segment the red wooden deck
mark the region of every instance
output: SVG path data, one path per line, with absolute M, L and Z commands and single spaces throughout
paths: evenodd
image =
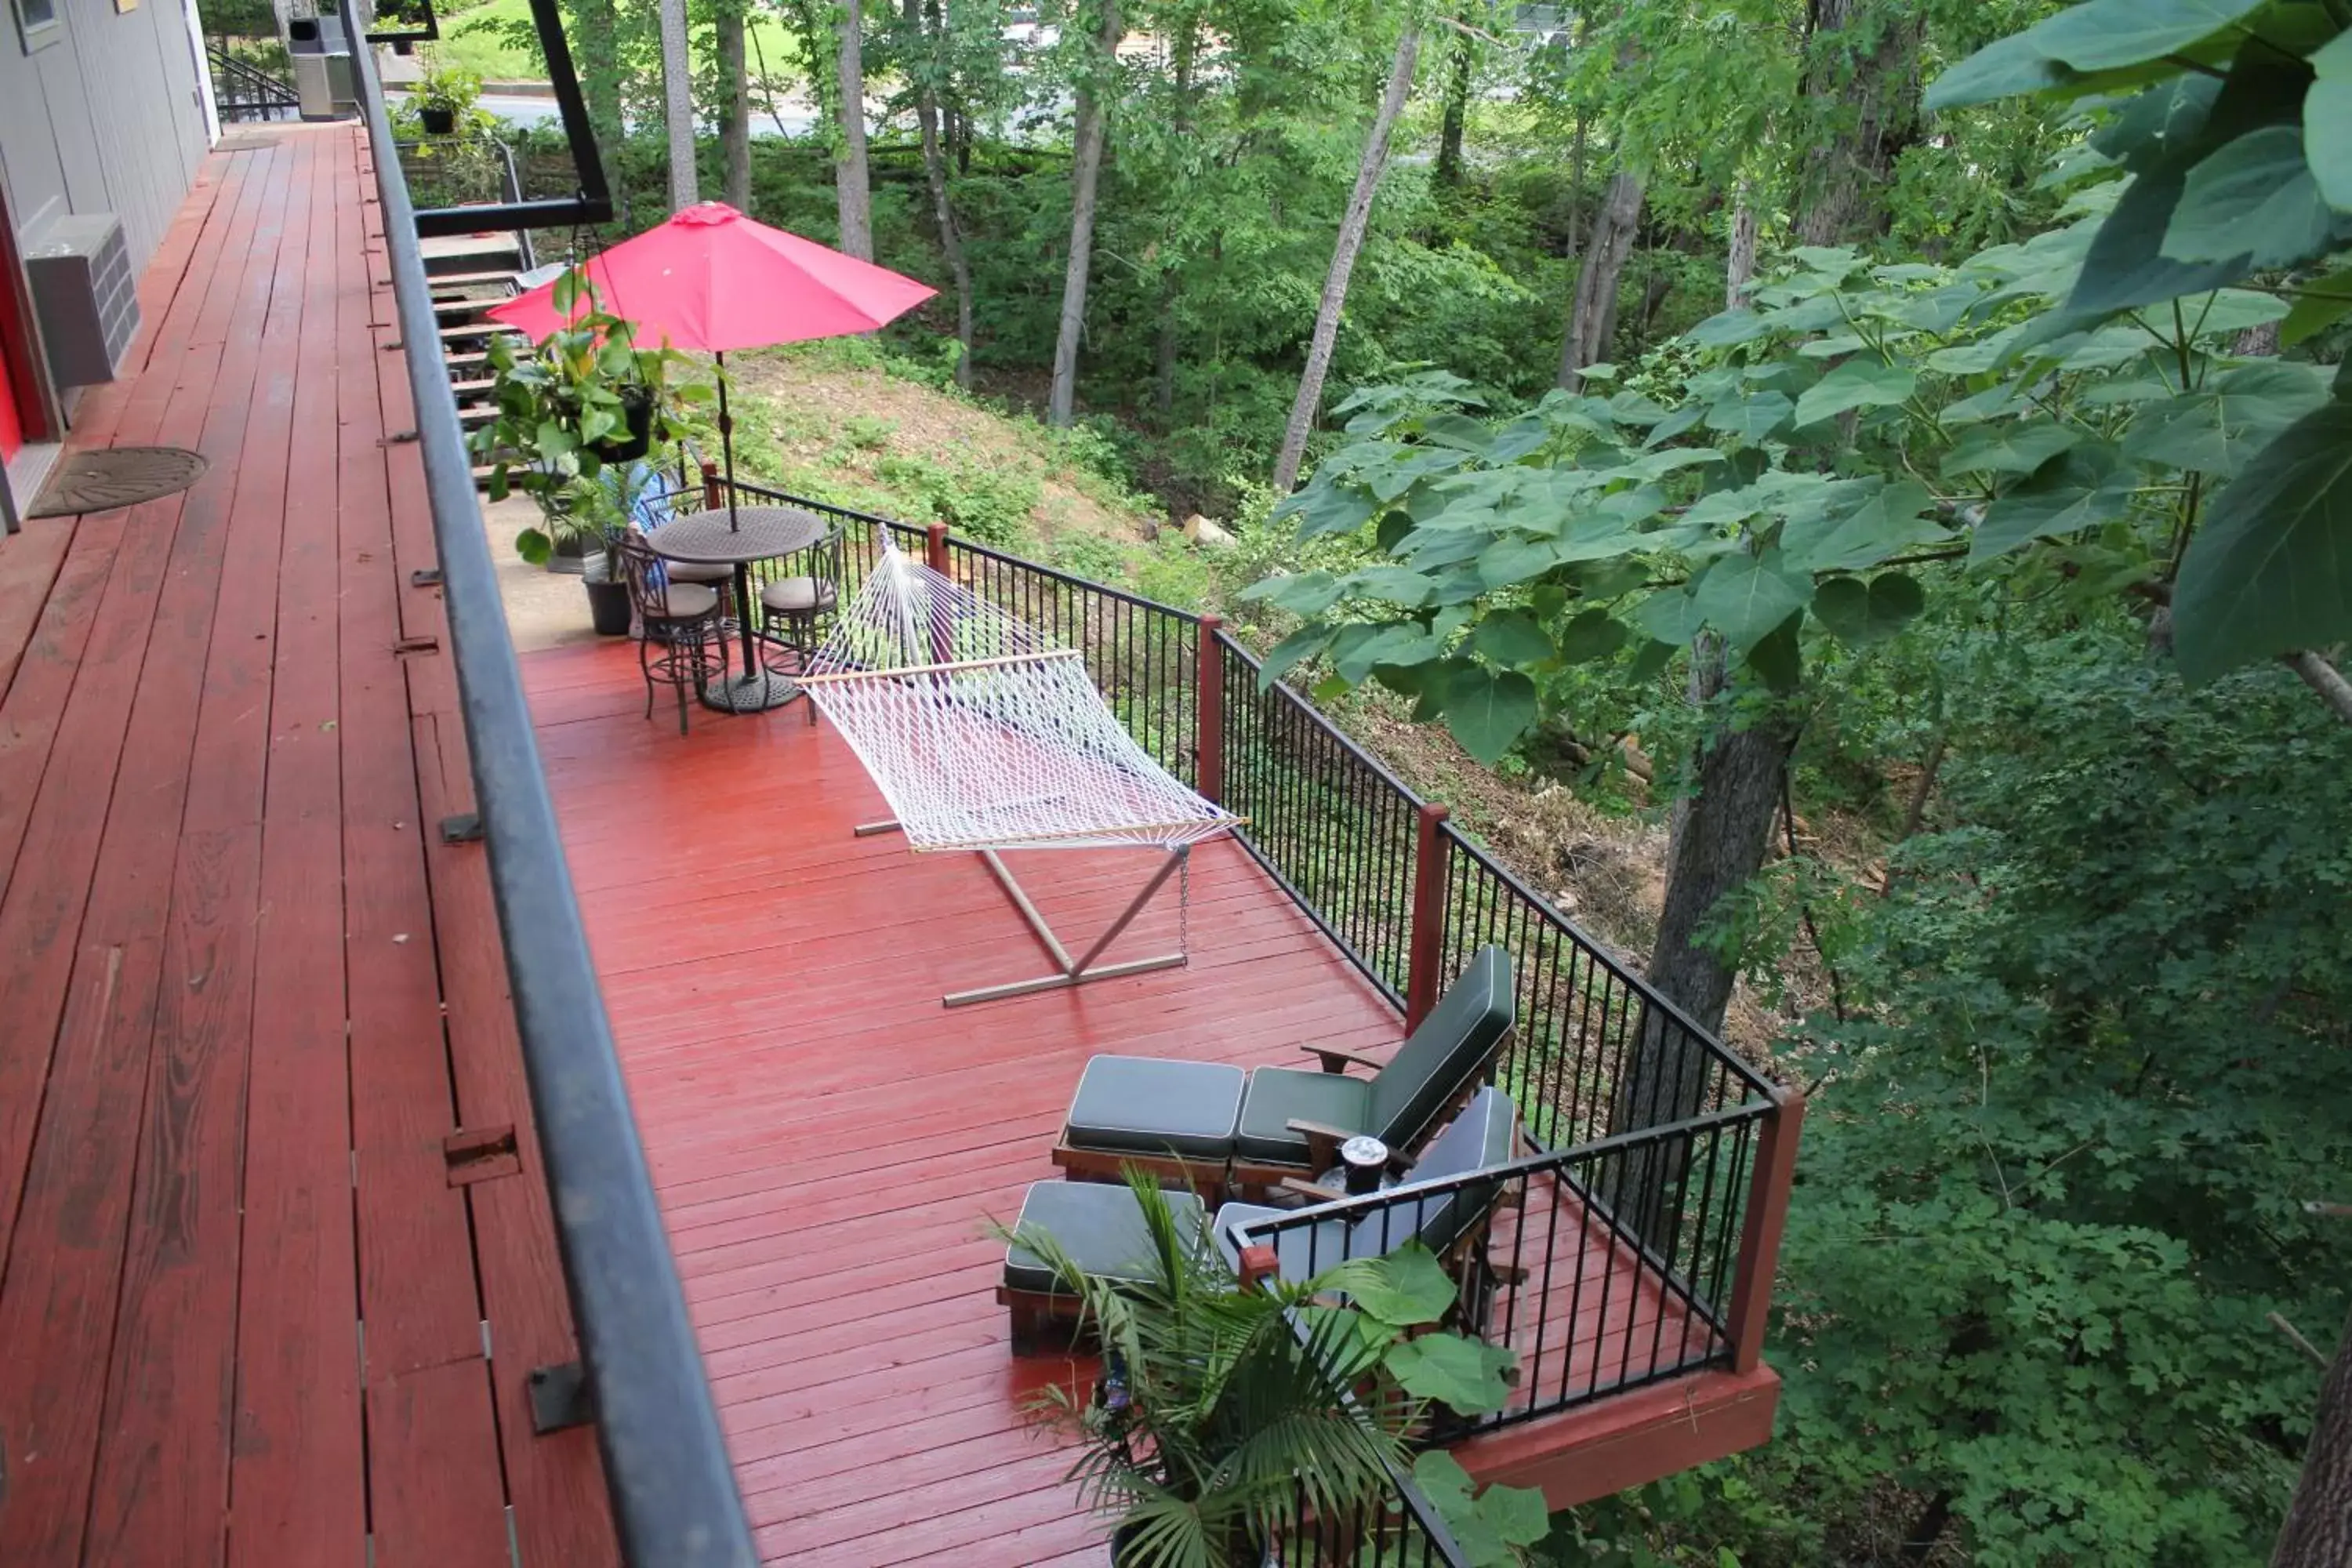
M 384 441 L 411 424 L 363 141 L 353 128 L 277 126 L 209 159 L 141 290 L 146 325 L 126 375 L 83 404 L 72 445 L 171 443 L 202 450 L 211 468 L 185 495 L 103 514 L 36 522 L 0 544 L 0 1563 L 31 1568 L 123 1564 L 400 1565 L 597 1564 L 615 1558 L 591 1433 L 530 1436 L 524 1373 L 572 1352 L 479 847 L 443 846 L 427 826 L 471 803 L 446 658 L 403 640 L 445 637 L 436 594 L 408 584 L 434 558 L 416 448 Z M 525 1173 L 452 1187 L 442 1142 L 458 1127 L 519 1126 Z
M 1003 1253 L 985 1222 L 1013 1217 L 1028 1183 L 1057 1177 L 1048 1153 L 1085 1060 L 1097 1051 L 1305 1066 L 1306 1041 L 1385 1052 L 1400 1033 L 1394 1013 L 1237 845 L 1206 845 L 1193 856 L 1188 967 L 949 1011 L 942 994 L 1046 972 L 1035 942 L 973 856 L 912 856 L 898 837 L 852 836 L 888 811 L 843 741 L 800 708 L 743 720 L 698 712 L 686 738 L 664 701 L 648 722 L 633 651 L 614 644 L 556 649 L 524 658 L 538 732 L 642 1131 L 759 1542 L 770 1561 L 858 1568 L 917 1563 L 998 1567 L 1102 1561 L 1099 1528 L 1075 1514 L 1065 1455 L 1023 1418 L 1023 1400 L 1068 1361 L 1015 1361 L 994 1290 Z M 1524 1392 L 1547 1397 L 1642 1376 L 1699 1332 L 1570 1205 L 1536 1209 L 1497 1226 L 1497 1255 L 1529 1269 L 1523 1300 L 1502 1308 L 1531 1327 L 1536 1296 L 1551 1295 L 1547 1342 L 1523 1332 Z M 1551 1483 L 1563 1502 L 1577 1487 L 1544 1467 L 1588 1441 L 1612 1444 L 1620 1487 L 1758 1440 L 1770 1415 L 1769 1375 L 1675 1379 L 1648 1393 L 1680 1408 L 1675 1430 L 1579 1410 L 1488 1438 L 1480 1471 Z M 1066 941 L 1101 929 L 1150 868 L 1134 853 L 1055 852 L 1007 857 Z M 1173 900 L 1165 896 L 1111 949 L 1110 960 L 1166 952 L 1179 933 Z M 1738 1405 L 1736 1429 L 1713 1416 Z

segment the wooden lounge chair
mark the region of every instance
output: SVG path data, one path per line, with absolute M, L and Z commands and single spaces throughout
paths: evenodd
M 1052 1158 L 1073 1176 L 1114 1180 L 1129 1165 L 1151 1171 L 1167 1181 L 1203 1190 L 1202 1172 L 1220 1166 L 1233 1188 L 1260 1193 L 1334 1169 L 1339 1143 L 1363 1133 L 1381 1139 L 1402 1165 L 1450 1111 L 1466 1100 L 1511 1036 L 1515 1009 L 1511 960 L 1503 948 L 1484 948 L 1386 1065 L 1336 1047 L 1301 1047 L 1320 1059 L 1322 1071 L 1260 1067 L 1243 1079 L 1236 1068 L 1212 1064 L 1100 1055 L 1089 1060 Z M 1370 1069 L 1370 1078 L 1348 1076 L 1350 1064 Z
M 1489 1219 L 1504 1190 L 1501 1180 L 1430 1190 L 1441 1184 L 1509 1162 L 1516 1154 L 1517 1110 L 1508 1097 L 1491 1086 L 1477 1092 L 1460 1116 L 1431 1141 L 1411 1180 L 1389 1190 L 1379 1210 L 1358 1218 L 1313 1219 L 1314 1208 L 1288 1210 L 1228 1202 L 1208 1222 L 1215 1242 L 1239 1278 L 1244 1262 L 1234 1227 L 1255 1220 L 1296 1220 L 1271 1239 L 1275 1270 L 1287 1279 L 1305 1279 L 1349 1259 L 1381 1257 L 1417 1239 L 1454 1269 L 1483 1245 Z M 1150 1277 L 1150 1239 L 1132 1191 L 1124 1184 L 1044 1182 L 1030 1188 L 1008 1249 L 997 1300 L 1010 1310 L 1014 1354 L 1052 1347 L 1051 1325 L 1075 1320 L 1078 1305 L 1043 1257 L 1023 1245 L 1020 1236 L 1035 1228 L 1050 1234 L 1063 1253 L 1091 1276 L 1141 1282 Z M 1179 1224 L 1193 1227 L 1206 1220 L 1206 1210 L 1189 1194 L 1174 1194 L 1168 1200 Z M 1324 1203 L 1339 1201 L 1345 1194 L 1308 1188 Z

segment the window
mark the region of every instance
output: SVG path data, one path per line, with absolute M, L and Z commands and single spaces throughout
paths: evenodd
M 59 36 L 58 0 L 12 0 L 24 47 L 28 53 L 42 47 Z

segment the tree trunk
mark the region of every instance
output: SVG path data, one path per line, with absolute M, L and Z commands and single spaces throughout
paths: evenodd
M 1744 188 L 1736 204 L 1729 234 L 1726 279 L 1727 308 L 1738 309 L 1746 306 L 1752 285 L 1758 241 L 1758 215 Z
M 685 0 L 659 0 L 659 29 L 664 72 L 665 110 L 667 133 L 670 206 L 674 213 L 698 202 L 695 124 Z
M 2272 320 L 2245 329 L 2238 333 L 2232 342 L 2231 353 L 2241 357 L 2275 357 L 2280 352 L 2280 322 Z
M 929 0 L 927 27 L 923 0 L 904 0 L 909 47 L 920 47 L 931 57 L 914 63 L 919 75 L 917 107 L 923 163 L 942 253 L 950 267 L 957 296 L 959 356 L 955 372 L 956 385 L 968 389 L 971 384 L 973 302 L 971 273 L 949 189 L 946 156 L 940 135 L 940 114 L 936 79 L 940 59 L 930 46 L 937 44 L 941 19 L 938 0 Z
M 1462 180 L 1464 142 L 1467 112 L 1474 79 L 1475 40 L 1467 29 L 1455 30 L 1449 83 L 1434 172 L 1438 183 L 1449 186 L 1458 185 Z
M 1164 426 L 1173 416 L 1181 346 L 1176 308 L 1181 292 L 1181 281 L 1175 262 L 1163 260 L 1155 340 L 1153 407 Z M 1181 16 L 1171 54 L 1174 96 L 1173 124 L 1180 141 L 1193 133 L 1195 79 L 1199 35 L 1198 12 L 1188 11 Z
M 1808 65 L 1801 90 L 1816 116 L 1828 116 L 1832 126 L 1826 142 L 1816 142 L 1806 159 L 1794 228 L 1802 244 L 1830 246 L 1884 230 L 1886 216 L 1885 192 L 1898 154 L 1918 133 L 1920 23 L 1909 11 L 1886 0 L 1810 0 L 1807 28 Z
M 719 125 L 724 159 L 723 200 L 739 210 L 748 209 L 751 200 L 751 99 L 746 58 L 745 16 L 736 0 L 721 0 L 714 14 L 714 40 L 719 80 L 721 110 Z
M 1117 47 L 1121 36 L 1118 0 L 1099 0 L 1098 53 L 1077 93 L 1075 129 L 1072 228 L 1049 398 L 1049 424 L 1065 428 L 1074 422 L 1076 377 L 1088 288 L 1098 180 L 1105 137 L 1102 91 L 1108 85 L 1107 76 L 1117 69 Z
M 1584 259 L 1578 277 L 1569 331 L 1564 346 L 1558 384 L 1571 391 L 1580 387 L 1583 367 L 1606 361 L 1613 331 L 1620 279 L 1637 234 L 1643 200 L 1643 182 L 1637 175 L 1621 169 L 1614 174 L 1584 249 Z
M 1286 494 L 1294 489 L 1308 437 L 1317 416 L 1354 266 L 1364 238 L 1378 186 L 1387 163 L 1393 129 L 1411 90 L 1421 37 L 1418 24 L 1408 21 L 1399 40 L 1386 88 L 1360 159 L 1356 183 L 1344 217 L 1322 294 L 1307 358 L 1274 476 L 1276 493 Z
M 2348 1323 L 2324 1380 L 2302 1472 L 2271 1560 L 2271 1568 L 2340 1568 L 2352 1562 L 2352 1320 Z
M 860 0 L 842 0 L 839 27 L 836 78 L 840 138 L 835 158 L 837 210 L 841 250 L 867 262 L 874 258 L 862 57 L 863 26 Z

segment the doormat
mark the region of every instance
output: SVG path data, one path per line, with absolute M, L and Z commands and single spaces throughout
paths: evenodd
M 215 151 L 222 153 L 236 153 L 257 150 L 279 144 L 281 137 L 252 133 L 235 133 L 224 137 L 215 145 Z
M 127 446 L 70 454 L 60 461 L 26 516 L 37 518 L 104 511 L 138 504 L 187 489 L 207 470 L 206 459 L 195 452 L 175 447 Z

